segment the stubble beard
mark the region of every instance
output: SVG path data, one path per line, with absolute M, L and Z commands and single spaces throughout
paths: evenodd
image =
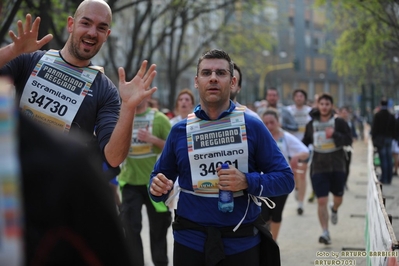
M 72 41 L 70 45 L 69 46 L 69 51 L 71 55 L 73 55 L 76 59 L 84 61 L 89 60 L 90 60 L 98 53 L 99 49 L 99 48 L 96 49 L 91 52 L 86 52 L 88 53 L 81 52 L 79 46 L 81 42 L 80 39 L 76 40 L 72 35 Z

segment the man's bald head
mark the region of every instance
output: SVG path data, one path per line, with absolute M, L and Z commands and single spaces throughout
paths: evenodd
M 89 8 L 93 8 L 94 6 L 98 8 L 103 8 L 107 9 L 109 16 L 109 22 L 111 25 L 112 19 L 112 11 L 108 4 L 103 0 L 83 0 L 76 10 L 74 16 L 75 19 L 79 18 L 83 14 L 84 14 L 86 9 Z

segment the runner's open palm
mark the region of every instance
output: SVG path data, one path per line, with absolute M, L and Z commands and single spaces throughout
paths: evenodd
M 156 74 L 155 67 L 157 66 L 153 63 L 147 71 L 147 67 L 148 61 L 144 60 L 137 74 L 131 81 L 127 82 L 124 68 L 120 67 L 118 70 L 119 74 L 119 90 L 122 101 L 125 105 L 126 103 L 129 108 L 136 108 L 141 102 L 145 98 L 153 94 L 157 89 L 156 87 L 149 89 L 152 82 Z
M 32 17 L 29 13 L 26 16 L 25 26 L 21 20 L 17 21 L 18 32 L 17 36 L 13 31 L 9 31 L 9 35 L 13 42 L 12 50 L 15 56 L 19 55 L 23 53 L 30 53 L 40 49 L 44 45 L 51 41 L 53 37 L 51 34 L 48 34 L 40 40 L 38 40 L 38 34 L 40 22 L 41 21 L 40 17 L 37 17 L 32 24 Z

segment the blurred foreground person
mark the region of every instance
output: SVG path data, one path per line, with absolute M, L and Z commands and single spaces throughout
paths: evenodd
M 8 122 L 12 124 L 16 143 L 15 152 L 1 153 L 2 162 L 7 161 L 14 153 L 17 161 L 15 173 L 19 176 L 21 181 L 18 185 L 22 201 L 22 224 L 17 224 L 23 228 L 24 265 L 34 266 L 53 265 L 69 265 L 132 265 L 129 249 L 125 240 L 120 221 L 117 215 L 112 193 L 102 171 L 97 167 L 102 158 L 96 153 L 90 153 L 84 144 L 36 123 L 18 112 L 14 112 L 15 116 L 12 121 Z M 5 180 L 2 175 L 3 171 L 0 171 L 1 180 Z M 1 115 L 1 123 L 6 122 Z M 0 79 L 1 88 L 4 80 Z M 4 107 L 2 98 L 2 109 Z
M 101 158 L 90 152 L 82 144 L 41 127 L 21 114 L 19 128 L 19 148 L 22 177 L 25 231 L 26 265 L 94 265 L 132 265 L 131 254 L 124 237 L 120 220 L 117 215 L 112 192 L 103 173 L 96 165 L 101 162 Z

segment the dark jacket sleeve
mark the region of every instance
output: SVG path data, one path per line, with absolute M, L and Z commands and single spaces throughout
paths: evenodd
M 335 121 L 335 127 L 333 135 L 334 142 L 336 146 L 336 147 L 349 146 L 352 144 L 352 135 L 351 130 L 349 126 L 346 122 L 346 121 L 340 118 L 336 118 Z
M 399 142 L 399 117 L 395 119 L 395 128 L 394 139 Z
M 310 146 L 308 145 L 313 144 L 313 120 L 310 120 L 306 126 L 304 136 L 302 140 L 302 141 L 306 146 Z

